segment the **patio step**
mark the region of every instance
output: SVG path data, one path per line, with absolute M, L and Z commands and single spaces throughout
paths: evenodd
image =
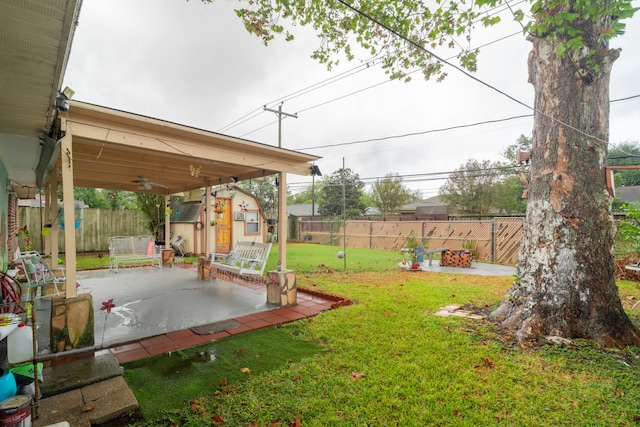
M 113 355 L 109 351 L 102 354 L 48 367 L 43 370 L 43 381 L 41 385 L 42 397 L 39 401 L 37 409 L 37 417 L 35 411 L 32 421 L 33 427 L 43 427 L 62 422 L 67 422 L 72 426 L 88 427 L 107 423 L 134 412 L 139 408 L 137 400 L 122 377 L 122 369 Z

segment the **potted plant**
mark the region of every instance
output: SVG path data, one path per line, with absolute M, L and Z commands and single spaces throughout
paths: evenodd
M 477 245 L 477 241 L 476 240 L 472 240 L 464 239 L 461 244 L 461 245 L 463 249 L 471 254 L 472 258 L 475 258 L 476 249 Z
M 421 263 L 424 251 L 424 246 L 422 240 L 417 238 L 412 232 L 405 240 L 404 247 L 409 256 L 410 266 L 411 270 L 416 270 L 420 269 L 420 263 Z
M 214 210 L 216 213 L 218 218 L 222 218 L 223 216 L 224 211 L 225 207 L 225 203 L 221 201 L 215 204 Z

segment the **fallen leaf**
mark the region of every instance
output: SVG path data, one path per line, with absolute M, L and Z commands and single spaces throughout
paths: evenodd
M 222 392 L 220 390 L 216 390 L 215 392 L 214 390 L 214 395 L 218 396 L 222 395 Z
M 82 409 L 82 412 L 90 412 L 94 410 L 96 408 L 92 406 L 87 406 Z
M 296 376 L 292 379 L 295 381 L 297 381 L 301 380 L 302 377 L 300 376 Z
M 366 374 L 362 372 L 352 372 L 351 375 L 350 379 L 353 380 L 359 379 L 365 377 Z
M 462 418 L 461 412 L 458 410 L 454 410 L 453 413 L 454 416 L 458 418 Z
M 245 350 L 244 348 L 241 348 L 236 350 L 235 349 L 234 354 L 239 355 L 244 354 Z
M 615 395 L 621 398 L 623 398 L 625 395 L 626 394 L 622 391 L 618 389 L 615 389 L 614 392 Z
M 213 425 L 222 425 L 226 424 L 226 422 L 220 415 L 216 415 L 211 418 L 211 420 Z
M 202 412 L 206 409 L 204 407 L 196 403 L 194 403 L 191 405 L 191 409 L 194 411 Z
M 244 367 L 240 369 L 240 372 L 248 374 L 251 374 L 252 372 L 252 370 L 251 369 L 247 367 Z
M 295 420 L 290 422 L 289 426 L 292 427 L 301 427 L 301 420 L 300 418 L 296 418 Z
M 227 385 L 227 381 L 223 379 L 219 380 L 219 384 L 222 388 L 223 387 Z
M 574 401 L 572 402 L 572 406 L 577 407 L 578 407 L 578 402 Z
M 487 367 L 492 368 L 495 366 L 495 363 L 490 359 L 486 357 L 484 357 L 483 360 L 483 362 Z

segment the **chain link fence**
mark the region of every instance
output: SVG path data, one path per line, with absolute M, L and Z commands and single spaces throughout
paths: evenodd
M 402 249 L 408 236 L 413 236 L 422 240 L 426 250 L 433 250 L 443 248 L 451 250 L 470 250 L 475 259 L 496 262 L 503 264 L 515 264 L 517 260 L 524 218 L 495 218 L 488 220 L 442 221 L 347 220 L 345 224 L 339 219 L 324 219 L 298 218 L 296 231 L 299 240 L 310 242 L 318 242 L 326 245 L 389 250 L 393 251 Z

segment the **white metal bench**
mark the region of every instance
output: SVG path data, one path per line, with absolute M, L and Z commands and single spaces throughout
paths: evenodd
M 211 253 L 210 262 L 210 269 L 216 268 L 218 270 L 227 271 L 241 275 L 254 275 L 261 276 L 264 271 L 272 244 L 270 243 L 266 244 L 257 242 L 243 241 L 238 241 L 231 252 L 226 254 L 216 253 Z M 213 278 L 213 273 L 210 277 Z
M 109 269 L 117 272 L 120 264 L 149 264 L 161 267 L 161 254 L 155 244 L 153 236 L 117 236 L 115 237 L 109 237 Z

